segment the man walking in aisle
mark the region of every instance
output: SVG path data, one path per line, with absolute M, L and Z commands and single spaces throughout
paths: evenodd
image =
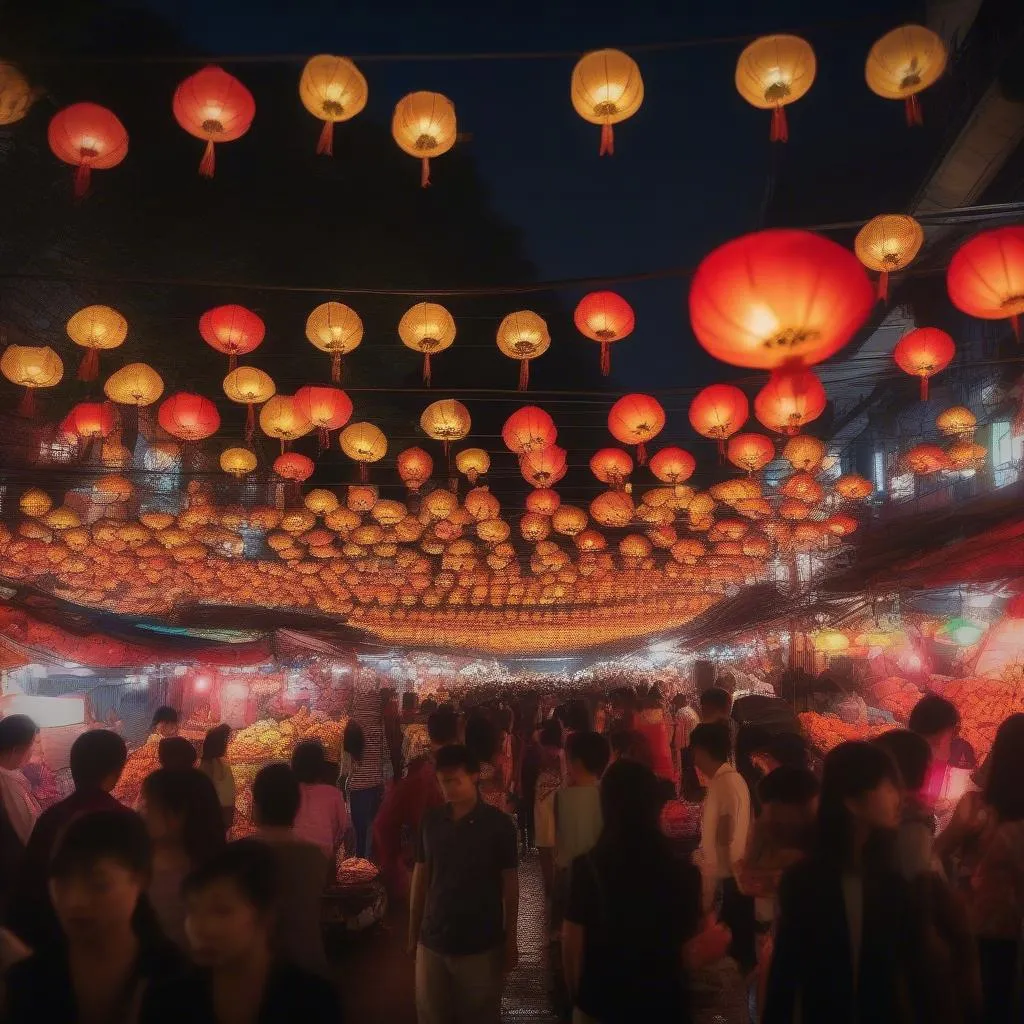
M 409 948 L 416 955 L 416 999 L 419 1024 L 500 1024 L 503 977 L 516 966 L 518 909 L 517 836 L 512 818 L 481 800 L 478 793 L 479 766 L 463 745 L 445 746 L 436 753 L 436 773 L 446 803 L 425 813 L 418 842 L 410 905 Z

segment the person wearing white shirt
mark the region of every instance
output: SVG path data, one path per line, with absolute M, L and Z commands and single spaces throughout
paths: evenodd
M 742 969 L 749 970 L 755 964 L 753 900 L 739 892 L 736 880 L 736 866 L 745 856 L 751 820 L 750 794 L 746 783 L 730 762 L 731 737 L 727 723 L 718 722 L 695 726 L 689 738 L 696 769 L 707 789 L 702 816 L 701 843 L 695 859 L 701 872 L 704 913 L 712 909 L 717 895 L 721 898 L 720 921 L 731 929 L 733 937 L 729 952 Z
M 21 844 L 26 844 L 41 810 L 21 769 L 29 759 L 38 730 L 34 722 L 25 715 L 12 715 L 0 720 L 0 790 L 4 810 Z

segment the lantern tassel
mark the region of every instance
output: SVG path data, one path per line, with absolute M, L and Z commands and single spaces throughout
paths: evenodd
M 600 371 L 603 376 L 609 376 L 611 364 L 610 355 L 610 345 L 606 342 L 602 342 L 600 348 Z
M 885 304 L 888 300 L 888 271 L 884 270 L 880 272 L 877 293 L 878 300 Z
M 77 375 L 79 380 L 87 382 L 96 380 L 99 368 L 99 358 L 98 351 L 93 348 L 89 348 L 81 361 Z
M 773 142 L 788 142 L 788 124 L 785 112 L 784 107 L 780 106 L 775 106 L 772 112 L 770 139 Z
M 319 451 L 323 452 L 323 451 L 327 450 L 330 444 L 330 434 L 329 430 L 326 426 L 320 425 L 318 432 Z
M 646 465 L 647 461 L 647 453 L 645 444 L 641 443 L 636 447 L 637 463 L 641 466 Z
M 367 483 L 369 478 L 368 464 L 364 462 L 359 462 L 359 478 L 362 483 Z
M 87 194 L 89 190 L 91 178 L 91 166 L 85 163 L 78 164 L 74 173 L 73 186 L 73 196 L 76 201 L 81 201 Z
M 923 375 L 920 380 L 920 397 L 921 401 L 928 401 L 929 395 L 929 376 Z
M 529 377 L 529 361 L 524 359 L 520 361 L 520 366 L 518 388 L 519 391 L 525 391 L 528 389 Z
M 316 153 L 320 155 L 333 156 L 333 145 L 334 121 L 325 121 L 317 143 Z
M 432 381 L 431 362 L 431 358 L 429 353 L 424 353 L 423 370 L 423 382 L 427 387 L 431 386 Z
M 923 114 L 918 96 L 915 94 L 905 98 L 905 108 L 906 122 L 908 126 L 923 126 Z
M 282 436 L 279 440 L 280 444 L 280 453 L 281 455 L 285 454 L 286 448 L 286 444 L 285 440 Z
M 215 170 L 215 150 L 213 140 L 208 140 L 206 146 L 204 153 L 199 165 L 199 175 L 206 178 L 213 178 Z
M 247 414 L 245 436 L 247 442 L 251 442 L 255 431 L 255 406 L 251 403 L 247 405 Z
M 34 418 L 37 412 L 34 391 L 32 388 L 26 387 L 18 409 L 20 415 L 27 418 Z
M 234 371 L 237 367 L 237 353 L 233 351 L 229 353 L 229 372 Z
M 599 152 L 599 156 L 614 155 L 614 134 L 612 124 L 607 123 L 602 125 Z
M 725 456 L 725 437 L 718 437 L 718 447 L 719 463 L 723 463 Z
M 421 187 L 426 188 L 430 186 L 430 174 L 429 157 L 423 157 L 421 161 Z
M 341 357 L 341 352 L 334 352 L 332 356 L 331 367 L 331 379 L 333 383 L 340 383 L 342 378 Z

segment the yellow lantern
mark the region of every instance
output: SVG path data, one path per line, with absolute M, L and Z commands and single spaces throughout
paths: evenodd
M 341 362 L 342 356 L 352 352 L 362 341 L 364 330 L 361 318 L 353 309 L 341 303 L 330 301 L 318 306 L 308 315 L 306 327 L 306 338 L 317 348 L 331 355 L 331 378 L 334 383 L 340 382 L 342 377 Z
M 969 440 L 961 440 L 951 445 L 947 452 L 950 468 L 961 471 L 973 471 L 981 468 L 987 458 L 987 449 L 983 446 Z
M 860 261 L 867 269 L 879 272 L 878 297 L 884 302 L 888 297 L 888 274 L 905 268 L 915 259 L 924 241 L 923 229 L 917 220 L 909 215 L 897 214 L 885 214 L 874 217 L 862 227 L 855 238 L 854 251 Z
M 231 447 L 221 453 L 219 463 L 222 470 L 239 480 L 257 467 L 257 456 L 248 449 L 240 447 Z
M 247 419 L 245 436 L 250 442 L 255 428 L 255 405 L 263 403 L 273 397 L 276 391 L 276 386 L 272 378 L 262 370 L 251 366 L 238 366 L 227 374 L 223 381 L 223 388 L 226 395 L 231 401 L 247 405 Z
M 93 486 L 93 499 L 101 504 L 112 504 L 129 500 L 134 492 L 134 485 L 127 479 L 118 475 L 109 475 L 100 478 Z
M 426 408 L 420 417 L 420 424 L 425 433 L 433 439 L 441 442 L 447 455 L 449 443 L 466 438 L 471 426 L 471 419 L 467 407 L 455 399 L 444 399 L 433 403 Z
M 25 117 L 33 100 L 33 91 L 24 76 L 14 65 L 0 61 L 0 125 L 8 125 L 16 123 Z
M 500 323 L 497 333 L 497 344 L 500 351 L 507 356 L 520 362 L 519 390 L 526 390 L 529 382 L 529 361 L 543 354 L 549 348 L 551 339 L 546 322 L 537 313 L 527 310 L 509 313 Z
M 317 515 L 326 515 L 340 508 L 340 500 L 333 492 L 323 488 L 314 488 L 305 495 L 303 500 L 307 509 Z
M 576 112 L 587 122 L 601 126 L 599 156 L 612 155 L 614 151 L 613 125 L 622 122 L 635 114 L 641 105 L 644 97 L 644 86 L 638 65 L 631 57 L 619 50 L 605 49 L 586 53 L 574 67 L 571 80 L 571 101 Z
M 47 493 L 37 488 L 30 488 L 23 493 L 19 501 L 19 508 L 24 515 L 35 518 L 45 515 L 52 508 L 52 501 Z
M 457 128 L 455 108 L 452 102 L 440 93 L 421 91 L 408 94 L 396 104 L 392 121 L 392 134 L 399 147 L 408 154 L 421 159 L 421 187 L 427 187 L 430 183 L 429 159 L 447 153 L 456 142 Z
M 954 406 L 940 413 L 936 420 L 936 425 L 940 432 L 947 436 L 954 436 L 970 438 L 977 423 L 976 417 L 969 409 L 963 406 Z
M 302 413 L 292 395 L 273 395 L 262 407 L 259 416 L 260 427 L 267 436 L 279 439 L 282 453 L 285 451 L 286 443 L 305 435 L 313 429 L 313 425 Z
M 771 141 L 784 142 L 788 140 L 788 127 L 784 108 L 804 96 L 813 84 L 816 72 L 816 59 L 813 49 L 805 40 L 793 35 L 770 35 L 756 39 L 745 48 L 738 59 L 735 76 L 735 85 L 741 96 L 754 107 L 772 111 Z
M 565 536 L 574 537 L 583 532 L 588 524 L 588 516 L 584 509 L 571 505 L 561 504 L 551 517 L 551 525 L 555 531 Z
M 335 123 L 347 121 L 365 109 L 368 97 L 368 86 L 365 78 L 352 61 L 344 57 L 322 54 L 312 57 L 306 64 L 300 78 L 299 93 L 302 103 L 311 114 L 324 122 L 316 150 L 317 154 L 333 155 L 333 127 Z
M 813 472 L 820 466 L 827 452 L 827 447 L 822 441 L 809 435 L 799 435 L 790 439 L 783 448 L 782 455 L 796 471 Z
M 865 67 L 865 78 L 871 91 L 885 99 L 904 100 L 907 125 L 922 125 L 922 116 L 918 94 L 935 83 L 944 71 L 947 57 L 944 43 L 936 33 L 921 25 L 904 25 L 885 34 L 870 48 Z
M 366 422 L 361 422 L 348 425 L 339 435 L 339 444 L 345 455 L 360 465 L 360 479 L 364 481 L 368 479 L 368 465 L 383 458 L 387 452 L 387 439 L 383 432 L 373 424 Z
M 117 404 L 132 405 L 141 408 L 152 404 L 160 398 L 164 389 L 163 380 L 154 368 L 144 363 L 131 363 L 114 372 L 104 384 L 104 391 L 109 399 Z
M 34 393 L 37 389 L 53 387 L 60 382 L 63 376 L 63 364 L 58 354 L 49 347 L 23 346 L 12 344 L 5 349 L 0 357 L 0 370 L 5 378 L 17 386 L 25 388 L 25 393 L 19 407 L 20 414 L 31 418 L 35 413 L 35 404 Z
M 117 348 L 125 342 L 128 327 L 126 319 L 117 311 L 106 305 L 91 305 L 81 309 L 68 320 L 66 330 L 69 337 L 75 344 L 88 349 L 79 367 L 78 379 L 85 381 L 95 380 L 98 375 L 99 363 L 99 351 Z
M 447 309 L 437 303 L 421 302 L 410 308 L 402 317 L 398 326 L 398 332 L 401 340 L 405 346 L 423 354 L 423 381 L 428 387 L 431 383 L 431 356 L 449 348 L 454 341 L 456 333 L 455 321 Z
M 480 475 L 486 474 L 490 467 L 490 457 L 484 449 L 476 448 L 469 448 L 458 452 L 456 456 L 456 466 L 459 472 L 465 475 L 471 485 L 475 485 Z
M 816 650 L 829 654 L 840 654 L 849 648 L 850 644 L 849 638 L 842 632 L 832 629 L 826 629 L 814 634 L 813 641 Z

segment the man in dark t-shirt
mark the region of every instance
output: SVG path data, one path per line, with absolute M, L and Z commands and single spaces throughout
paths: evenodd
M 460 1024 L 500 1024 L 501 998 L 503 976 L 516 966 L 518 902 L 517 839 L 514 823 L 508 815 L 482 801 L 478 794 L 479 765 L 463 745 L 443 747 L 436 755 L 436 772 L 446 803 L 425 813 L 419 835 L 410 904 L 409 947 L 416 954 L 416 999 L 419 1024 L 456 1021 Z

